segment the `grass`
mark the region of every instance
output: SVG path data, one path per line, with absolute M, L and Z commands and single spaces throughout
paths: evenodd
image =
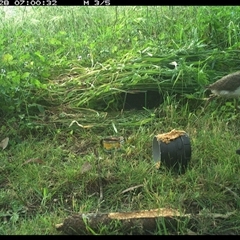
M 0 28 L 0 56 L 1 62 L 0 77 L 1 123 L 0 127 L 1 139 L 9 137 L 9 144 L 6 149 L 0 151 L 1 160 L 0 175 L 0 233 L 4 235 L 35 234 L 63 234 L 56 231 L 55 225 L 73 213 L 128 211 L 149 209 L 166 207 L 193 214 L 193 219 L 178 221 L 177 225 L 167 225 L 162 219 L 158 223 L 158 228 L 151 234 L 239 234 L 239 157 L 234 153 L 238 147 L 239 112 L 235 111 L 231 100 L 217 100 L 211 103 L 204 112 L 202 109 L 205 85 L 228 73 L 238 69 L 239 61 L 239 7 L 164 7 L 58 7 L 54 8 L 26 7 L 12 8 L 0 9 L 3 22 Z M 188 170 L 182 175 L 177 175 L 162 166 L 157 170 L 152 158 L 152 140 L 156 134 L 170 131 L 174 128 L 184 130 L 191 136 L 192 156 Z M 120 95 L 130 89 L 157 90 L 163 95 L 164 102 L 154 109 L 122 111 L 123 101 Z M 121 151 L 110 153 L 104 152 L 99 141 L 103 138 L 110 135 L 125 136 L 125 141 Z M 116 222 L 116 226 L 100 226 L 96 234 L 125 234 L 119 230 Z M 220 218 L 209 217 L 209 213 L 216 213 L 228 216 Z M 127 188 L 143 185 L 131 191 L 123 192 Z M 178 64 L 177 68 L 169 64 L 174 61 Z
M 194 115 L 184 117 L 188 120 L 181 124 L 177 123 L 169 124 L 169 117 L 160 119 L 154 118 L 148 125 L 131 128 L 121 128 L 127 140 L 122 151 L 111 154 L 105 153 L 101 148 L 99 144 L 101 137 L 106 134 L 98 135 L 91 130 L 82 130 L 81 134 L 74 135 L 57 132 L 52 136 L 27 137 L 19 143 L 9 145 L 7 149 L 1 152 L 2 165 L 1 170 L 1 199 L 2 219 L 3 223 L 1 229 L 2 234 L 57 234 L 54 225 L 61 222 L 64 217 L 74 212 L 80 212 L 84 213 L 100 211 L 104 212 L 117 211 L 128 211 L 164 207 L 168 207 L 195 214 L 202 211 L 206 211 L 224 214 L 238 210 L 240 200 L 227 191 L 226 186 L 238 195 L 239 159 L 234 150 L 239 149 L 237 127 L 217 119 L 210 119 L 206 116 L 198 118 Z M 160 132 L 165 132 L 175 127 L 186 130 L 191 137 L 192 149 L 192 157 L 188 171 L 183 175 L 177 176 L 173 175 L 162 166 L 159 171 L 155 169 L 151 154 L 151 144 L 153 136 Z M 177 229 L 169 229 L 170 232 L 182 234 L 186 232 L 188 228 L 199 234 L 239 233 L 236 223 L 240 220 L 234 215 L 221 221 L 214 232 L 213 227 L 216 220 L 204 221 L 204 217 L 198 220 L 196 226 L 181 223 Z M 103 201 L 99 203 L 99 176 L 101 176 L 103 187 Z M 143 184 L 142 188 L 124 194 L 120 193 L 127 188 L 141 184 Z M 28 159 L 39 159 L 43 162 L 31 162 L 24 164 Z M 82 173 L 82 168 L 87 163 L 91 168 Z M 184 111 L 175 112 L 173 118 L 182 121 L 176 116 Z M 100 164 L 101 172 L 97 169 L 97 164 Z M 125 116 L 118 116 L 119 120 Z

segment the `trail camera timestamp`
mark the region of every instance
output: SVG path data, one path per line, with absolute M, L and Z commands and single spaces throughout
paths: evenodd
M 14 0 L 13 3 L 14 6 L 56 6 L 57 4 L 57 0 Z
M 107 6 L 110 6 L 110 0 L 83 0 L 83 5 L 88 6 L 105 6 L 103 5 Z
M 8 0 L 0 0 L 0 6 L 9 6 L 10 5 Z

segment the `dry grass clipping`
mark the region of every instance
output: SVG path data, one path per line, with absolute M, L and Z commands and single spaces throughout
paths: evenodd
M 181 136 L 186 134 L 186 132 L 182 130 L 176 130 L 174 129 L 170 131 L 171 132 L 156 135 L 157 140 L 160 141 L 161 141 L 167 144 L 171 142 L 170 141 L 175 139 Z

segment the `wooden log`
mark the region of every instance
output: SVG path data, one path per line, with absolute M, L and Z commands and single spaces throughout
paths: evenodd
M 63 223 L 56 225 L 57 230 L 61 231 L 67 234 L 99 234 L 102 226 L 107 226 L 114 231 L 114 228 L 118 228 L 116 229 L 123 234 L 148 234 L 155 231 L 159 220 L 163 220 L 164 224 L 173 226 L 177 224 L 177 219 L 185 217 L 189 217 L 189 214 L 181 214 L 177 211 L 172 209 L 161 208 L 159 209 L 146 210 L 140 211 L 126 212 L 104 213 L 97 213 L 77 214 L 70 216 L 65 219 Z

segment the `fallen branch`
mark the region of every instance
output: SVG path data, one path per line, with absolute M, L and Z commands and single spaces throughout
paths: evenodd
M 223 185 L 214 181 L 206 180 L 207 179 L 202 179 L 202 181 L 209 182 L 214 184 L 220 187 L 225 189 L 226 191 L 232 194 L 235 198 L 235 199 L 240 200 L 240 198 L 237 193 L 236 193 L 230 189 L 230 188 Z
M 201 212 L 196 216 L 210 217 L 215 219 L 218 218 L 226 219 L 230 217 L 232 215 L 236 213 L 235 211 L 233 212 L 229 212 L 225 214 L 220 214 L 216 213 L 206 212 L 203 211 Z
M 171 221 L 171 218 L 174 222 L 174 217 L 189 217 L 189 214 L 180 214 L 177 210 L 161 208 L 159 209 L 145 210 L 141 211 L 127 212 L 103 213 L 92 213 L 76 215 L 73 215 L 66 218 L 63 223 L 56 225 L 57 230 L 61 231 L 67 234 L 92 234 L 98 232 L 101 226 L 111 226 L 115 227 L 118 225 L 118 230 L 126 234 L 145 234 L 150 232 L 156 230 L 157 226 L 157 220 L 163 219 Z M 116 224 L 116 222 L 120 223 L 120 224 Z
M 145 185 L 141 184 L 139 185 L 137 185 L 126 189 L 121 192 L 122 194 L 126 193 L 130 191 L 132 191 L 140 187 L 143 187 Z
M 119 233 L 130 234 L 148 234 L 157 230 L 160 221 L 167 229 L 168 225 L 171 229 L 175 226 L 177 229 L 178 222 L 180 219 L 182 220 L 186 219 L 193 220 L 204 217 L 215 218 L 221 218 L 225 219 L 236 213 L 234 212 L 230 212 L 226 214 L 222 214 L 207 212 L 202 212 L 198 214 L 194 215 L 188 214 L 182 214 L 176 210 L 172 209 L 161 208 L 159 209 L 146 210 L 129 212 L 96 213 L 78 214 L 72 215 L 66 218 L 63 223 L 56 225 L 56 229 L 65 233 L 66 234 L 100 234 L 102 226 L 108 226 L 110 231 L 118 231 Z
M 240 197 L 236 194 L 238 193 L 233 192 L 230 188 L 216 182 L 211 182 L 213 183 L 221 187 L 221 188 L 225 188 L 226 190 L 227 191 L 233 195 L 236 199 L 240 200 Z

